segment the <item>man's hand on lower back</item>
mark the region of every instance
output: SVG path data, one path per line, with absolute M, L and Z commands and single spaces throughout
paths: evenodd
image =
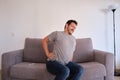
M 51 52 L 46 56 L 50 59 L 55 59 L 55 54 Z

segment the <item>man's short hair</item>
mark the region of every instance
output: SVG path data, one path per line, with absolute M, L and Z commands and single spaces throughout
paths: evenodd
M 68 26 L 72 23 L 75 23 L 77 25 L 78 24 L 77 21 L 73 20 L 69 20 L 65 23 L 69 25 Z M 65 27 L 66 29 L 66 24 Z

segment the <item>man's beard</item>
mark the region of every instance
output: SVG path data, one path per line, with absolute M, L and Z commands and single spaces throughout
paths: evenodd
M 72 35 L 72 34 L 71 30 L 68 30 L 68 34 L 71 35 Z

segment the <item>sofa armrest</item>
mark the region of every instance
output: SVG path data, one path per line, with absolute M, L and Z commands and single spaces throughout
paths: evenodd
M 11 80 L 9 77 L 9 75 L 10 67 L 15 64 L 22 62 L 23 58 L 23 49 L 22 49 L 20 50 L 19 50 L 8 52 L 2 54 L 2 80 Z
M 94 49 L 94 53 L 95 61 L 103 64 L 104 65 L 105 65 L 106 70 L 106 74 L 107 76 L 112 75 L 114 75 L 114 55 L 112 53 L 103 51 L 97 50 Z

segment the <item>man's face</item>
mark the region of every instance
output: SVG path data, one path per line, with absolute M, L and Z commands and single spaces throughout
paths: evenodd
M 68 32 L 68 34 L 72 35 L 72 34 L 75 30 L 77 25 L 76 24 L 72 22 L 70 25 L 66 24 L 66 28 Z

